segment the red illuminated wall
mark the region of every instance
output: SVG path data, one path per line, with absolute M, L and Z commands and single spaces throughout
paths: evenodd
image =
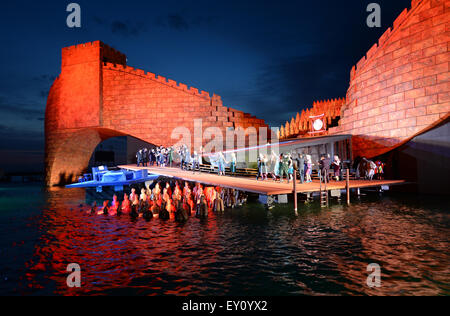
M 54 185 L 73 181 L 85 169 L 96 146 L 102 141 L 112 137 L 130 135 L 153 144 L 167 146 L 173 145 L 177 141 L 170 138 L 173 128 L 181 126 L 188 128 L 194 137 L 194 119 L 202 119 L 202 130 L 211 127 L 219 127 L 224 133 L 228 127 L 257 128 L 267 126 L 263 120 L 255 118 L 249 114 L 223 106 L 220 96 L 209 94 L 154 74 L 126 66 L 126 56 L 98 41 L 62 49 L 62 59 L 61 74 L 55 81 L 50 91 L 47 102 L 45 127 L 46 135 L 46 163 L 47 185 Z
M 312 107 L 305 110 L 302 110 L 301 114 L 297 112 L 297 116 L 293 118 L 280 128 L 279 138 L 283 139 L 288 138 L 292 138 L 304 135 L 311 130 L 311 121 L 310 117 L 324 114 L 327 126 L 331 125 L 333 120 L 337 119 L 341 114 L 341 108 L 345 103 L 345 99 L 339 98 L 340 99 L 335 99 L 323 101 L 318 101 L 314 102 Z
M 379 40 L 357 64 L 351 71 L 350 86 L 347 93 L 346 102 L 342 110 L 339 126 L 330 130 L 330 134 L 354 134 L 353 143 L 354 155 L 377 156 L 395 147 L 448 116 L 450 110 L 449 77 L 450 0 L 413 0 L 410 10 L 405 9 L 395 21 L 393 27 L 388 29 Z

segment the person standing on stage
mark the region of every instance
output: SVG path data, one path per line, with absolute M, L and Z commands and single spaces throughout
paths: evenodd
M 272 149 L 271 158 L 271 174 L 274 181 L 276 181 L 278 176 L 279 176 L 279 172 L 280 162 L 279 157 Z
M 193 172 L 195 175 L 195 170 L 196 172 L 197 168 L 200 173 L 200 169 L 199 156 L 197 152 L 198 151 L 194 151 L 192 166 Z
M 290 180 L 294 181 L 294 160 L 292 158 L 291 154 L 288 154 L 289 160 L 289 165 L 288 170 L 289 178 Z
M 230 167 L 231 173 L 234 177 L 236 174 L 236 168 L 237 162 L 236 155 L 233 151 L 233 153 L 231 153 L 231 158 Z
M 306 155 L 306 167 L 305 169 L 306 183 L 311 183 L 312 181 L 311 177 L 312 171 L 312 159 L 311 155 Z
M 164 167 L 166 166 L 167 160 L 167 152 L 166 148 L 162 147 L 161 150 L 161 166 Z
M 155 149 L 153 148 L 151 151 L 150 155 L 151 161 L 151 166 L 154 166 L 156 159 L 155 153 Z
M 256 179 L 258 181 L 260 176 L 261 178 L 262 176 L 262 162 L 261 155 L 258 155 L 257 160 L 257 171 L 258 169 Z
M 173 160 L 173 156 L 174 152 L 173 147 L 171 147 L 169 148 L 168 157 L 168 163 L 169 167 L 172 167 Z
M 331 166 L 331 167 L 334 171 L 334 177 L 336 181 L 339 181 L 340 178 L 341 162 L 338 156 L 336 155 L 335 154 L 333 162 Z
M 284 176 L 285 174 L 287 179 L 288 185 L 290 181 L 289 176 L 289 163 L 290 159 L 288 155 L 289 154 L 281 154 L 280 157 L 281 162 L 280 165 L 280 183 L 283 183 L 283 181 Z
M 223 152 L 219 152 L 218 155 L 218 172 L 219 176 L 225 176 L 225 158 Z
M 142 162 L 142 158 L 143 154 L 142 155 L 142 150 L 139 150 L 136 155 L 137 161 L 137 166 L 139 167 Z
M 148 166 L 148 161 L 149 161 L 148 157 L 149 153 L 147 148 L 145 148 L 143 152 L 143 166 L 146 167 Z
M 258 181 L 260 176 L 261 177 L 263 181 L 267 179 L 267 159 L 261 152 L 260 154 L 257 161 L 258 165 L 258 172 L 257 179 Z
M 300 179 L 301 183 L 303 184 L 305 180 L 305 158 L 303 154 L 300 154 L 297 159 L 298 173 L 299 171 Z

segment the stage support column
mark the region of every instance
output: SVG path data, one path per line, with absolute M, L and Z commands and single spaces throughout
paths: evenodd
M 350 183 L 349 178 L 350 174 L 349 169 L 346 169 L 346 189 L 347 201 L 347 205 L 350 205 Z

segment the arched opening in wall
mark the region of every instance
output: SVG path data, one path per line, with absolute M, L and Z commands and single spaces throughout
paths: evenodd
M 120 159 L 121 155 L 120 150 L 116 152 L 114 148 L 118 145 L 112 145 L 112 149 L 113 154 L 107 153 L 111 148 L 111 143 L 121 144 L 123 141 L 113 139 L 126 137 L 126 158 L 121 158 L 125 161 L 134 161 L 135 154 L 137 150 L 148 144 L 126 134 L 114 130 L 102 128 L 88 128 L 84 129 L 66 131 L 52 134 L 47 136 L 47 144 L 48 148 L 47 152 L 46 165 L 47 171 L 46 182 L 48 186 L 60 186 L 76 182 L 78 178 L 86 173 L 91 173 L 90 162 L 93 158 L 93 165 L 97 165 L 96 160 L 107 160 L 98 162 L 100 163 L 107 162 L 114 155 L 114 162 L 110 161 L 111 163 L 120 162 L 116 157 Z M 106 149 L 96 157 L 95 153 L 97 148 Z
M 102 166 L 113 167 L 120 165 L 136 164 L 136 154 L 138 150 L 146 148 L 150 150 L 156 147 L 155 145 L 141 140 L 137 138 L 128 135 L 126 136 L 120 136 L 109 138 L 98 144 L 90 158 L 88 168 L 90 170 L 94 167 Z

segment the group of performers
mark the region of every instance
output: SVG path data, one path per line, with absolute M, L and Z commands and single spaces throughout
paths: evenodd
M 375 161 L 375 162 L 364 157 L 357 157 L 354 162 L 354 167 L 356 171 L 356 178 L 359 179 L 373 180 L 374 179 L 380 180 L 384 179 L 384 171 L 386 164 L 379 160 Z
M 192 158 L 191 155 L 189 148 L 185 144 L 180 146 L 177 152 L 179 157 L 180 157 L 180 168 L 183 170 L 189 170 L 189 166 L 192 162 L 192 169 L 195 174 L 196 170 L 200 171 L 200 165 L 203 164 L 203 148 L 200 148 L 200 152 L 194 151 Z
M 198 183 L 192 188 L 189 182 L 185 182 L 183 189 L 181 182 L 176 181 L 173 186 L 168 181 L 163 188 L 162 183 L 157 183 L 152 190 L 150 187 L 142 188 L 139 195 L 133 187 L 130 195 L 124 194 L 123 202 L 120 202 L 115 194 L 110 206 L 109 201 L 104 201 L 102 206 L 99 209 L 95 201 L 90 211 L 92 214 L 117 216 L 116 215 L 128 214 L 134 218 L 142 217 L 147 220 L 149 220 L 156 216 L 164 220 L 172 218 L 179 222 L 185 222 L 194 213 L 197 218 L 207 218 L 209 211 L 220 212 L 224 212 L 225 208 L 232 208 L 243 205 L 246 201 L 247 197 L 243 192 L 232 189 L 226 189 L 218 187 L 205 187 Z
M 193 155 L 191 156 L 189 148 L 185 144 L 180 146 L 179 150 L 177 152 L 180 158 L 180 168 L 183 170 L 187 170 L 191 169 L 195 173 L 196 171 L 200 171 L 200 167 L 203 163 L 203 147 L 200 147 L 200 151 L 194 151 Z M 221 151 L 213 155 L 213 154 L 208 155 L 212 167 L 217 166 L 218 174 L 220 176 L 225 176 L 225 169 L 226 165 L 230 165 L 231 174 L 236 175 L 237 158 L 235 153 L 231 153 L 230 157 L 230 161 L 227 161 L 223 152 Z
M 167 147 L 160 146 L 150 150 L 146 148 L 140 150 L 136 153 L 137 163 L 138 167 L 142 165 L 142 167 L 154 166 L 163 167 L 167 166 L 171 167 L 173 162 L 173 156 L 174 152 L 173 147 L 165 148 Z
M 259 153 L 257 160 L 257 173 L 256 180 L 266 180 L 270 177 L 275 181 L 283 182 L 285 177 L 288 183 L 294 180 L 294 170 L 299 176 L 301 183 L 308 183 L 312 182 L 312 177 L 313 166 L 317 167 L 319 178 L 324 179 L 324 175 L 327 175 L 328 179 L 332 178 L 336 181 L 342 180 L 341 170 L 343 169 L 342 163 L 336 154 L 331 160 L 330 155 L 323 155 L 317 163 L 313 163 L 311 155 L 307 154 L 302 154 L 295 152 L 278 154 L 273 151 L 269 154 Z M 138 166 L 152 166 L 156 165 L 161 167 L 172 166 L 175 151 L 173 147 L 160 147 L 151 150 L 143 149 L 136 154 Z M 181 145 L 176 152 L 180 160 L 180 169 L 185 170 L 200 171 L 200 167 L 203 163 L 204 152 L 202 146 L 198 152 L 194 151 L 192 157 L 188 145 Z M 227 160 L 223 152 L 208 155 L 212 169 L 217 166 L 218 176 L 226 176 L 226 166 L 230 165 L 230 175 L 236 175 L 237 161 L 235 152 L 230 153 Z M 382 178 L 384 171 L 384 165 L 381 161 L 373 162 L 361 159 L 361 167 L 355 166 L 356 172 L 366 179 Z
M 267 180 L 269 175 L 274 181 L 284 182 L 284 177 L 286 177 L 288 183 L 294 180 L 294 169 L 300 173 L 301 182 L 303 183 L 306 176 L 307 182 L 311 182 L 312 163 L 310 155 L 298 155 L 294 153 L 286 153 L 278 155 L 273 150 L 270 156 L 261 153 L 258 157 L 257 161 L 258 169 L 257 179 Z
M 294 180 L 294 173 L 299 176 L 301 183 L 308 183 L 312 182 L 311 174 L 312 175 L 313 166 L 317 165 L 319 177 L 323 177 L 325 174 L 330 175 L 332 174 L 328 171 L 333 168 L 333 177 L 336 181 L 340 181 L 340 172 L 342 168 L 342 163 L 337 155 L 333 156 L 335 160 L 331 161 L 329 155 L 320 157 L 322 158 L 315 165 L 312 160 L 312 156 L 308 154 L 299 154 L 295 152 L 277 155 L 273 150 L 269 158 L 266 154 L 260 154 L 257 161 L 258 169 L 257 179 L 267 180 L 269 175 L 275 181 L 283 182 L 285 177 L 286 177 L 288 183 Z

